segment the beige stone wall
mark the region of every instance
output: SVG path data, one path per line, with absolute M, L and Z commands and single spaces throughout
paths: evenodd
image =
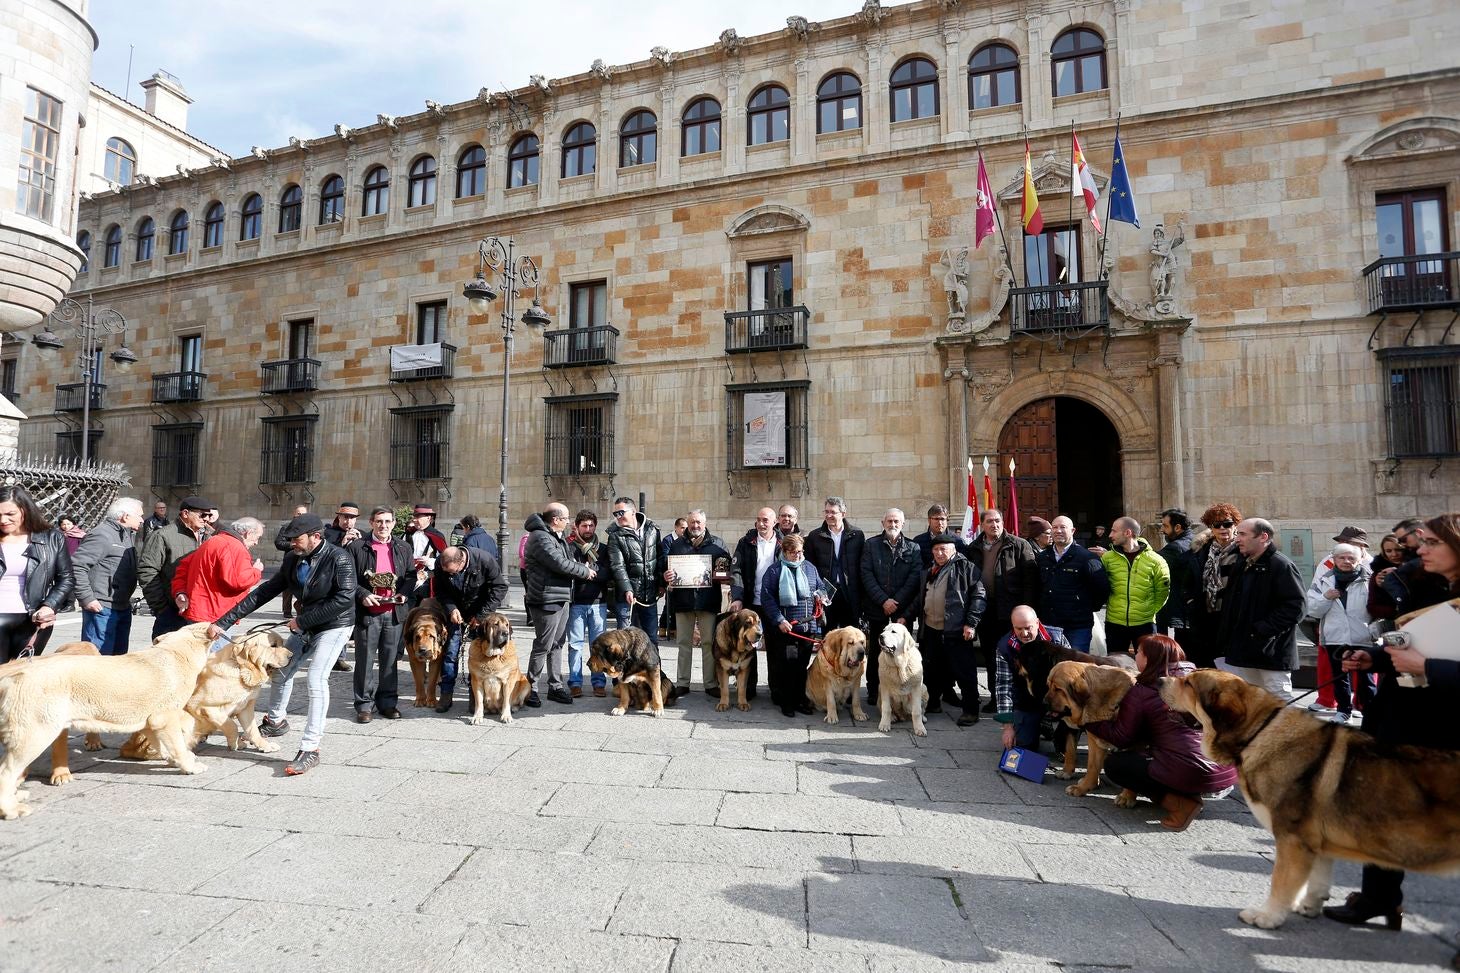
M 87 125 L 81 134 L 78 168 L 81 190 L 92 194 L 117 188 L 105 179 L 106 144 L 110 138 L 121 138 L 132 146 L 137 155 L 136 174 L 151 177 L 176 176 L 178 165 L 191 169 L 210 165 L 212 159 L 225 154 L 146 111 L 142 105 L 132 103 L 93 83 L 88 92 Z

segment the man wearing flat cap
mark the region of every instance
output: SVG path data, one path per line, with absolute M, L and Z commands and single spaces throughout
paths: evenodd
M 307 663 L 308 711 L 297 756 L 285 769 L 289 776 L 302 774 L 318 765 L 320 744 L 329 702 L 329 673 L 351 633 L 356 614 L 356 576 L 353 556 L 323 539 L 325 525 L 317 515 L 307 514 L 293 518 L 283 531 L 291 546 L 278 572 L 208 628 L 209 638 L 219 638 L 225 630 L 280 594 L 287 586 L 295 596 L 296 616 L 288 621 L 290 660 L 285 667 L 273 673 L 267 712 L 258 729 L 266 737 L 279 737 L 289 731 L 286 713 L 297 670 Z
M 415 505 L 405 536 L 412 549 L 416 581 L 409 596 L 412 608 L 430 594 L 430 579 L 438 556 L 447 546 L 447 540 L 435 526 L 436 514 L 432 505 L 422 503 Z
M 1354 546 L 1359 552 L 1358 562 L 1361 567 L 1369 565 L 1374 558 L 1369 549 L 1367 530 L 1356 526 L 1345 524 L 1332 539 L 1337 544 L 1346 544 Z M 1315 584 L 1326 573 L 1333 570 L 1336 566 L 1331 553 L 1315 566 L 1315 572 L 1310 584 Z
M 209 500 L 195 495 L 182 500 L 177 520 L 165 527 L 154 529 L 149 533 L 138 562 L 137 574 L 139 584 L 154 618 L 152 639 L 178 630 L 188 623 L 179 612 L 172 598 L 172 584 L 178 562 L 196 550 L 204 535 L 206 514 L 217 507 Z

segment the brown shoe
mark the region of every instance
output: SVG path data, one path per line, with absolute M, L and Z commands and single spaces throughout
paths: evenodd
M 580 698 L 583 694 L 581 685 L 575 685 L 570 688 L 571 696 L 574 698 Z
M 1159 822 L 1163 828 L 1177 832 L 1184 831 L 1201 812 L 1203 805 L 1203 801 L 1169 791 L 1161 800 L 1158 805 L 1169 814 Z
M 357 723 L 362 724 L 367 724 L 371 722 L 373 718 L 373 712 L 368 710 L 364 711 L 358 711 L 355 718 Z
M 605 697 L 607 693 L 605 686 L 593 686 L 593 693 L 595 697 Z

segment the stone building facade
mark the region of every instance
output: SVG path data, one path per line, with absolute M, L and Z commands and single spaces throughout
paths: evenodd
M 282 518 L 293 504 L 430 499 L 449 517 L 496 506 L 503 386 L 500 302 L 481 315 L 462 298 L 484 236 L 508 237 L 541 268 L 540 300 L 555 319 L 544 336 L 519 323 L 512 367 L 509 477 L 513 529 L 549 495 L 601 509 L 615 493 L 642 493 L 659 519 L 703 505 L 715 531 L 734 533 L 766 502 L 799 501 L 813 523 L 825 494 L 847 496 L 854 521 L 870 525 L 890 503 L 913 514 L 936 499 L 961 505 L 966 457 L 989 456 L 1001 485 L 1017 460 L 1021 511 L 1094 522 L 1126 511 L 1152 523 L 1162 507 L 1227 500 L 1277 521 L 1302 561 L 1342 522 L 1378 528 L 1402 515 L 1460 507 L 1454 260 L 1447 256 L 1460 202 L 1460 76 L 1451 54 L 1460 12 L 1440 0 L 1369 9 L 1324 5 L 957 2 L 930 0 L 887 9 L 872 0 L 849 16 L 716 43 L 496 93 L 306 140 L 88 199 L 80 221 L 96 240 L 120 232 L 115 260 L 96 251 L 77 288 L 124 311 L 144 375 L 107 377 L 98 456 L 132 462 L 135 481 L 163 498 L 198 490 L 234 509 Z M 1070 126 L 1077 130 L 1104 198 L 1117 119 L 1143 228 L 1114 223 L 1104 243 L 1068 190 Z M 1027 129 L 1047 233 L 1022 240 L 1018 205 Z M 974 247 L 979 149 L 991 175 L 1003 234 Z M 30 420 L 23 434 L 36 449 L 74 428 L 64 411 Z M 58 371 L 26 374 L 26 411 L 46 413 Z M 191 234 L 173 254 L 160 231 L 178 211 L 191 214 Z M 141 260 L 136 227 L 149 217 L 160 233 Z

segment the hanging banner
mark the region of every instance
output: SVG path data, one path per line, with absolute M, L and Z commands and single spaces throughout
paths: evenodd
M 786 391 L 778 390 L 763 392 L 747 392 L 744 396 L 744 424 L 743 466 L 748 467 L 777 467 L 786 465 Z
M 395 345 L 390 348 L 391 369 L 398 372 L 441 367 L 443 360 L 443 345 L 439 343 L 412 345 Z

